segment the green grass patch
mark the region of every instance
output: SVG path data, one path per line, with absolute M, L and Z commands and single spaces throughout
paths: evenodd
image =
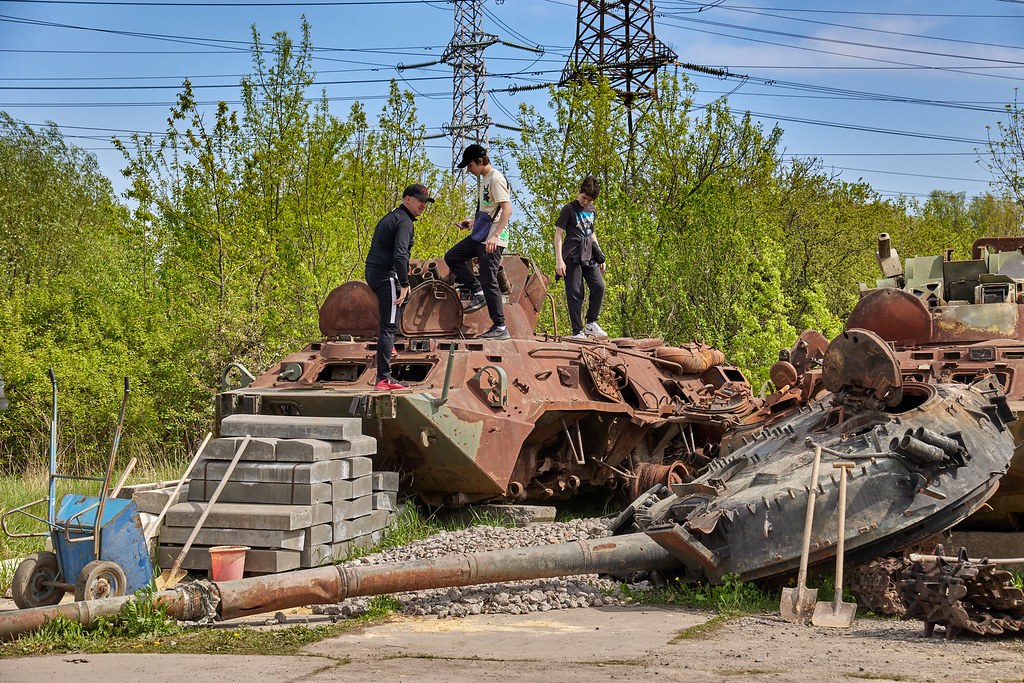
M 721 629 L 732 620 L 736 619 L 740 615 L 720 615 L 715 616 L 703 623 L 684 629 L 677 633 L 670 643 L 676 643 L 687 640 L 699 640 L 708 639 Z
M 688 585 L 678 580 L 673 585 L 649 590 L 637 590 L 627 585 L 622 586 L 623 593 L 629 601 L 639 604 L 655 604 L 692 607 L 711 610 L 724 615 L 759 613 L 778 610 L 778 595 L 765 591 L 753 584 L 742 582 L 737 574 L 730 574 L 723 577 L 723 582 L 717 585 L 705 584 Z

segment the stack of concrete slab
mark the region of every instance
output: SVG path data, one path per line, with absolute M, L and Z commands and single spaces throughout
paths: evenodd
M 161 530 L 158 557 L 161 568 L 169 567 L 194 528 L 246 435 L 252 437 L 182 564 L 185 569 L 209 569 L 209 547 L 218 545 L 248 545 L 245 568 L 247 573 L 272 573 L 317 566 L 347 558 L 355 548 L 366 548 L 380 541 L 397 505 L 398 473 L 373 471 L 370 455 L 376 452 L 376 440 L 361 433 L 361 419 L 249 415 L 232 415 L 221 421 L 221 437 L 211 441 L 194 469 L 188 488 L 188 501 L 171 506 Z

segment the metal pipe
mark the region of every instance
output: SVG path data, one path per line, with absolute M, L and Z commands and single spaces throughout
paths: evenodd
M 49 367 L 48 372 L 50 378 L 52 391 L 51 408 L 50 447 L 49 456 L 50 460 L 48 496 L 48 525 L 52 525 L 55 521 L 56 505 L 56 479 L 55 475 L 57 467 L 57 446 L 58 414 L 57 393 L 58 389 L 56 377 L 53 369 Z
M 376 565 L 330 566 L 218 583 L 196 582 L 154 594 L 153 599 L 167 607 L 170 615 L 178 619 L 193 620 L 205 616 L 195 594 L 205 592 L 219 599 L 218 614 L 224 620 L 299 606 L 336 603 L 346 598 L 439 588 L 597 573 L 602 574 L 646 570 L 668 570 L 680 568 L 680 563 L 646 534 L 630 534 L 539 547 L 513 548 L 477 553 L 459 554 L 446 557 Z M 0 640 L 8 640 L 36 629 L 58 616 L 90 626 L 100 617 L 113 617 L 132 597 L 125 596 L 0 613 Z
M 959 443 L 953 439 L 933 431 L 924 427 L 919 427 L 912 432 L 915 438 L 929 445 L 939 448 L 948 456 L 954 456 L 959 452 L 961 447 Z
M 449 352 L 446 367 L 443 386 L 441 396 L 439 400 L 439 404 L 442 405 L 447 402 L 449 391 L 455 356 L 455 351 L 458 346 L 456 342 L 452 341 L 449 344 Z
M 557 316 L 554 297 L 550 292 L 547 292 L 546 295 L 550 303 L 551 311 L 552 315 L 553 335 L 556 337 L 560 336 L 558 332 Z
M 944 458 L 944 454 L 942 449 L 925 443 L 915 438 L 909 432 L 901 438 L 893 438 L 890 443 L 890 449 L 903 454 L 919 462 L 929 464 L 934 464 L 942 462 Z
M 124 390 L 120 410 L 105 474 L 103 483 L 99 493 L 99 499 L 93 532 L 94 544 L 94 553 L 96 558 L 101 558 L 101 546 L 103 522 L 103 515 L 106 503 L 107 495 L 119 446 L 126 414 L 127 403 L 130 391 L 129 377 L 125 376 L 124 381 Z M 65 536 L 68 530 L 65 526 Z

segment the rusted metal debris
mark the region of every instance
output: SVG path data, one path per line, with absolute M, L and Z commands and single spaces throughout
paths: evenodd
M 413 260 L 410 265 L 411 291 L 395 345 L 391 374 L 410 389 L 384 393 L 374 391 L 374 358 L 378 316 L 376 299 L 363 282 L 349 282 L 331 292 L 321 309 L 320 327 L 326 338 L 288 356 L 250 384 L 218 396 L 218 419 L 236 413 L 363 417 L 364 433 L 377 438 L 376 469 L 399 471 L 403 488 L 428 504 L 454 506 L 482 502 L 546 501 L 569 498 L 581 491 L 617 492 L 627 501 L 659 482 L 669 484 L 689 480 L 716 456 L 725 432 L 761 408 L 741 370 L 727 364 L 722 353 L 698 342 L 672 348 L 659 339 L 571 340 L 555 334 L 534 334 L 540 313 L 549 300 L 547 277 L 525 258 L 509 254 L 502 258 L 502 279 L 507 285 L 505 313 L 511 339 L 502 341 L 476 339 L 491 325 L 486 309 L 466 314 L 443 260 Z
M 954 638 L 964 632 L 980 635 L 999 635 L 1005 633 L 1017 633 L 1024 630 L 1024 591 L 1014 585 L 1012 574 L 983 559 L 979 561 L 969 559 L 966 549 L 961 549 L 956 560 L 945 559 L 943 549 L 939 546 L 933 559 L 914 562 L 909 568 L 903 570 L 900 585 L 901 598 L 907 607 L 903 618 L 923 620 L 926 635 L 933 636 L 935 625 L 944 626 L 946 639 Z

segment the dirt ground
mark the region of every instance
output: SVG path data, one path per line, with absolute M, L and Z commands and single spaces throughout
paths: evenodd
M 7 683 L 97 680 L 157 683 L 192 681 L 229 682 L 344 681 L 373 683 L 446 681 L 479 683 L 492 677 L 506 683 L 522 681 L 780 681 L 807 683 L 828 680 L 912 681 L 1024 681 L 1024 640 L 1007 638 L 945 640 L 937 628 L 937 637 L 926 638 L 920 623 L 860 618 L 849 631 L 789 624 L 773 614 L 734 619 L 714 628 L 711 615 L 693 610 L 643 607 L 607 607 L 537 613 L 523 616 L 483 615 L 460 619 L 400 618 L 312 645 L 296 656 L 241 657 L 221 655 L 64 655 L 0 660 L 0 681 Z M 314 622 L 318 617 L 296 616 L 289 619 Z

